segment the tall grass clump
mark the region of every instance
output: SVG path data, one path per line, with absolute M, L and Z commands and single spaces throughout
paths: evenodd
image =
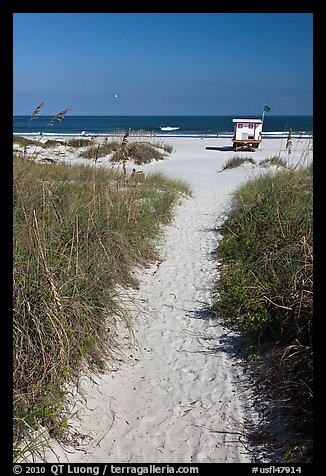
M 29 130 L 31 123 L 31 122 L 39 117 L 44 106 L 44 101 L 42 101 L 34 110 L 30 117 L 27 127 L 27 131 Z
M 164 160 L 169 152 L 173 150 L 167 146 L 164 147 L 157 143 L 155 144 L 149 142 L 139 141 L 129 142 L 126 148 L 126 153 L 129 159 L 133 161 L 136 165 L 140 165 L 149 163 L 154 160 Z M 114 162 L 119 162 L 123 160 L 123 151 L 119 148 L 114 153 L 111 160 Z
M 83 150 L 79 155 L 81 157 L 91 159 L 96 162 L 99 158 L 109 155 L 116 151 L 120 146 L 119 142 L 115 140 L 109 140 L 106 137 L 103 142 L 97 144 L 90 141 L 89 142 L 87 149 Z
M 221 169 L 221 172 L 227 169 L 231 169 L 239 167 L 244 164 L 247 163 L 255 164 L 255 162 L 253 158 L 249 157 L 234 156 L 234 157 L 228 159 Z
M 249 336 L 261 355 L 257 380 L 262 383 L 275 411 L 287 417 L 288 433 L 288 447 L 284 443 L 283 453 L 290 459 L 307 459 L 311 456 L 312 388 L 312 316 L 313 284 L 312 167 L 284 169 L 274 173 L 268 173 L 248 182 L 235 193 L 232 208 L 222 228 L 223 238 L 217 250 L 217 254 L 221 261 L 221 274 L 219 286 L 219 297 L 214 306 L 214 312 Z
M 172 209 L 181 193 L 190 193 L 186 185 L 159 177 L 147 177 L 141 184 L 133 181 L 121 183 L 121 174 L 92 166 L 88 167 L 35 163 L 14 157 L 14 274 L 13 278 L 14 300 L 14 367 L 13 371 L 14 395 L 14 446 L 17 457 L 22 440 L 41 425 L 48 429 L 53 436 L 59 437 L 67 426 L 67 420 L 62 411 L 65 383 L 77 380 L 83 367 L 98 371 L 102 369 L 109 358 L 114 356 L 120 343 L 116 341 L 116 320 L 124 320 L 126 327 L 131 325 L 117 288 L 138 285 L 133 272 L 136 266 L 143 266 L 157 258 L 157 241 L 160 236 L 163 223 L 168 223 L 172 217 Z
M 14 138 L 13 142 L 24 148 L 23 153 L 24 158 L 27 158 L 27 147 L 33 145 L 34 147 L 33 156 L 34 161 L 39 154 L 42 148 L 47 148 L 52 147 L 58 145 L 58 142 L 49 140 L 44 144 L 39 141 L 32 141 L 24 136 L 20 137 Z M 48 123 L 45 129 L 42 133 L 47 132 L 48 128 L 52 126 L 56 122 L 61 122 L 67 114 L 72 109 L 65 108 L 52 117 Z M 30 117 L 29 121 L 27 125 L 26 134 L 30 127 L 32 121 L 39 118 L 45 103 L 42 101 L 34 110 Z
M 122 142 L 115 140 L 109 140 L 106 137 L 103 142 L 95 143 L 89 142 L 89 147 L 80 153 L 80 157 L 92 159 L 96 162 L 100 158 L 111 154 L 111 161 L 115 163 L 123 163 L 130 160 L 137 165 L 141 165 L 149 163 L 154 160 L 164 160 L 168 154 L 172 153 L 174 149 L 170 145 L 158 142 L 151 142 L 136 140 L 129 141 L 130 133 L 127 131 Z

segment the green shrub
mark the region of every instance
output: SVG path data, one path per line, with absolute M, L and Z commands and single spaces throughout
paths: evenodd
M 264 356 L 256 366 L 256 386 L 261 385 L 271 402 L 273 416 L 268 418 L 276 419 L 283 415 L 287 419 L 288 433 L 282 444 L 281 453 L 300 457 L 302 461 L 308 461 L 311 456 L 312 428 L 312 338 L 313 316 L 312 302 L 313 298 L 313 225 L 312 168 L 292 168 L 273 173 L 269 173 L 249 181 L 235 193 L 232 207 L 222 227 L 223 238 L 216 251 L 221 263 L 219 296 L 212 309 L 215 314 L 250 337 L 252 341 L 251 354 Z M 295 448 L 305 448 L 304 454 L 292 450 Z M 255 344 L 257 351 L 253 350 Z
M 312 178 L 308 169 L 292 170 L 293 169 L 273 174 L 267 174 L 250 181 L 238 190 L 234 196 L 234 206 L 222 228 L 224 237 L 217 250 L 224 263 L 223 275 L 227 283 L 230 274 L 236 276 L 240 284 L 241 294 L 245 293 L 251 296 L 254 302 L 247 306 L 243 299 L 239 299 L 241 321 L 247 310 L 263 307 L 269 310 L 272 317 L 265 333 L 278 332 L 278 337 L 285 342 L 293 337 L 293 332 L 300 333 L 302 339 L 309 340 L 306 330 L 311 318 L 312 266 Z M 233 317 L 237 320 L 237 314 L 231 310 Z M 253 331 L 257 330 L 253 324 Z M 230 291 L 228 286 L 226 294 Z

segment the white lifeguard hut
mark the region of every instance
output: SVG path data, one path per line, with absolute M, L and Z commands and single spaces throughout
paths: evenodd
M 259 119 L 233 119 L 234 127 L 234 134 L 232 139 L 234 151 L 241 150 L 248 150 L 255 151 L 259 146 L 262 140 L 262 134 L 263 120 Z

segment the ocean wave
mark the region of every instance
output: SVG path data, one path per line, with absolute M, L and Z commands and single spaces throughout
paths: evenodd
M 124 132 L 109 132 L 104 133 L 88 132 L 87 134 L 79 132 L 74 133 L 62 132 L 13 132 L 13 135 L 17 136 L 40 137 L 59 137 L 88 137 L 112 137 L 123 136 Z M 233 138 L 233 132 L 227 132 L 219 134 L 205 133 L 188 133 L 184 131 L 177 132 L 173 129 L 155 133 L 149 133 L 150 136 L 155 136 L 165 138 L 171 137 L 172 138 L 178 137 L 183 138 L 208 138 L 231 139 Z M 275 131 L 273 132 L 262 132 L 262 139 L 283 138 L 288 138 L 288 132 L 280 131 Z M 292 133 L 291 137 L 295 139 L 313 138 L 313 134 L 305 131 L 297 133 Z M 130 135 L 138 137 L 137 130 Z M 147 136 L 143 132 L 139 136 Z M 166 132 L 171 132 L 171 134 L 165 133 Z

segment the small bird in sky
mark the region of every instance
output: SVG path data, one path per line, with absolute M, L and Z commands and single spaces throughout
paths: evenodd
M 113 97 L 118 98 L 118 95 L 116 94 L 113 95 L 115 96 Z

